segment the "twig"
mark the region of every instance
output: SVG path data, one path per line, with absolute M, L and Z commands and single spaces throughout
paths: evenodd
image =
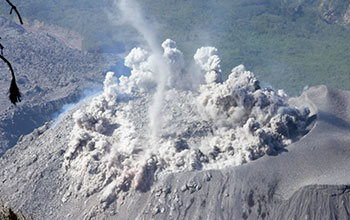
M 3 55 L 3 51 L 4 47 L 0 42 L 0 54 Z M 0 37 L 0 39 L 1 39 L 1 38 Z
M 6 1 L 11 7 L 10 14 L 12 14 L 13 9 L 16 13 L 18 17 L 21 24 L 23 24 L 22 18 L 21 18 L 20 14 L 17 9 L 16 6 L 11 3 L 10 0 L 6 0 Z
M 11 64 L 3 55 L 0 55 L 0 59 L 2 59 L 8 66 L 11 72 L 12 76 L 12 78 L 15 78 L 14 72 Z
M 9 98 L 11 102 L 15 105 L 16 105 L 16 103 L 21 101 L 21 95 L 17 86 L 16 83 L 15 75 L 11 64 L 3 55 L 0 55 L 0 59 L 2 59 L 8 66 L 11 72 L 12 76 L 12 78 L 11 83 L 9 91 Z
M 11 72 L 12 76 L 11 84 L 9 90 L 9 98 L 11 102 L 15 105 L 16 105 L 16 103 L 21 101 L 21 95 L 16 83 L 15 75 L 11 64 L 3 55 L 3 51 L 4 47 L 0 42 L 0 59 L 4 61 L 8 66 Z M 23 24 L 23 21 L 20 14 L 15 5 L 14 6 L 10 0 L 6 0 L 6 1 L 11 7 L 10 14 L 12 14 L 13 10 L 14 10 L 18 17 L 21 24 Z

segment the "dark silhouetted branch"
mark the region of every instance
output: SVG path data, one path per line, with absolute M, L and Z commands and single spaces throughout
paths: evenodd
M 18 17 L 21 24 L 23 24 L 23 22 L 21 16 L 16 7 L 16 6 L 11 3 L 10 0 L 6 0 L 6 1 L 11 7 L 10 13 L 11 15 L 13 10 L 14 10 Z
M 3 55 L 3 51 L 4 47 L 0 42 L 0 54 Z M 0 39 L 1 39 L 1 38 L 0 37 Z
M 15 105 L 16 105 L 16 103 L 21 101 L 21 95 L 16 83 L 15 75 L 11 64 L 3 55 L 3 51 L 4 47 L 0 42 L 0 59 L 4 61 L 8 66 L 11 72 L 12 76 L 11 84 L 9 90 L 9 98 L 11 102 Z M 23 21 L 20 14 L 15 5 L 14 6 L 10 0 L 6 0 L 6 1 L 11 7 L 10 13 L 11 15 L 14 10 L 17 15 L 21 24 L 23 24 Z
M 11 84 L 9 90 L 9 98 L 11 102 L 15 105 L 16 105 L 16 103 L 21 101 L 21 95 L 16 83 L 15 75 L 11 64 L 1 53 L 0 57 L 8 66 L 11 72 L 12 76 Z

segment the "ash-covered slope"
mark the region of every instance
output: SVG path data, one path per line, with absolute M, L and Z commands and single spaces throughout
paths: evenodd
M 52 127 L 48 124 L 23 137 L 15 147 L 7 152 L 0 160 L 2 184 L 0 190 L 5 205 L 20 209 L 38 219 L 293 219 L 318 219 L 321 214 L 328 219 L 348 219 L 348 186 L 350 182 L 349 168 L 350 93 L 324 86 L 311 88 L 298 98 L 287 98 L 283 92 L 261 88 L 252 73 L 240 66 L 233 69 L 229 78 L 223 83 L 220 79 L 220 60 L 214 47 L 199 48 L 194 57 L 196 65 L 190 69 L 183 67 L 182 54 L 176 48 L 175 42 L 168 40 L 163 43 L 163 54 L 158 54 L 139 48 L 134 49 L 125 59 L 126 65 L 132 68 L 131 76 L 117 79 L 109 72 L 106 77 L 103 92 L 78 105 L 59 123 Z M 314 207 L 324 207 L 319 213 Z
M 74 102 L 80 98 L 81 94 L 84 89 L 90 89 L 95 83 L 103 81 L 103 72 L 107 67 L 112 65 L 113 59 L 99 55 L 86 53 L 78 50 L 72 49 L 65 45 L 59 42 L 53 37 L 47 34 L 30 31 L 10 20 L 0 16 L 1 42 L 5 47 L 4 52 L 4 56 L 11 62 L 15 72 L 20 90 L 22 94 L 22 102 L 16 107 L 11 105 L 7 98 L 11 77 L 7 64 L 0 62 L 0 93 L 1 97 L 0 102 L 0 156 L 9 148 L 15 145 L 20 136 L 32 132 L 34 128 L 41 126 L 47 121 L 52 119 L 54 113 L 58 111 L 65 104 Z

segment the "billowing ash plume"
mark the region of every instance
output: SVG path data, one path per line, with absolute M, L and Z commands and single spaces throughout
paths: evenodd
M 110 71 L 106 76 L 103 93 L 93 98 L 91 102 L 74 113 L 75 126 L 72 131 L 71 141 L 65 156 L 65 168 L 76 180 L 69 193 L 83 193 L 87 196 L 98 193 L 102 204 L 106 206 L 131 188 L 142 191 L 147 191 L 155 180 L 165 173 L 209 169 L 218 169 L 228 166 L 237 166 L 259 158 L 267 154 L 272 155 L 278 154 L 283 148 L 306 133 L 305 123 L 309 113 L 309 109 L 298 109 L 287 104 L 285 94 L 281 91 L 261 88 L 253 73 L 246 71 L 243 65 L 234 68 L 226 81 L 221 80 L 220 58 L 216 54 L 217 50 L 211 46 L 198 49 L 194 57 L 197 68 L 201 73 L 200 85 L 190 89 L 188 81 L 193 73 L 185 70 L 182 52 L 177 49 L 174 41 L 168 39 L 162 45 L 161 60 L 154 59 L 154 51 L 137 48 L 133 49 L 125 59 L 125 65 L 132 69 L 130 77 L 121 76 L 118 80 Z M 159 81 L 159 67 L 164 65 L 169 72 L 165 82 Z M 156 113 L 150 114 L 154 110 L 157 99 L 161 99 Z M 157 125 L 156 139 L 152 129 Z M 153 122 L 159 117 L 162 123 Z M 158 88 L 163 82 L 162 89 Z M 157 61 L 163 64 L 156 65 Z

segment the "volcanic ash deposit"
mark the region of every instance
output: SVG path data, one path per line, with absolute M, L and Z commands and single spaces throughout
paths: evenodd
M 190 72 L 185 68 L 183 55 L 176 47 L 176 43 L 168 39 L 162 44 L 163 50 L 162 58 L 158 58 L 150 51 L 139 48 L 134 48 L 125 59 L 125 65 L 132 69 L 130 77 L 122 76 L 117 80 L 111 72 L 107 73 L 102 94 L 95 97 L 85 106 L 74 113 L 75 125 L 73 129 L 68 150 L 65 154 L 65 169 L 76 180 L 68 193 L 79 193 L 88 196 L 98 193 L 102 204 L 107 205 L 115 200 L 120 194 L 128 191 L 132 188 L 141 191 L 147 191 L 156 180 L 167 173 L 196 170 L 219 169 L 229 166 L 237 166 L 257 159 L 265 155 L 276 155 L 288 145 L 297 140 L 307 133 L 306 122 L 310 111 L 306 108 L 298 109 L 287 104 L 287 95 L 282 91 L 275 91 L 270 88 L 261 88 L 253 73 L 246 71 L 243 64 L 234 68 L 226 81 L 222 81 L 220 63 L 216 48 L 206 47 L 199 48 L 194 56 L 195 68 Z

